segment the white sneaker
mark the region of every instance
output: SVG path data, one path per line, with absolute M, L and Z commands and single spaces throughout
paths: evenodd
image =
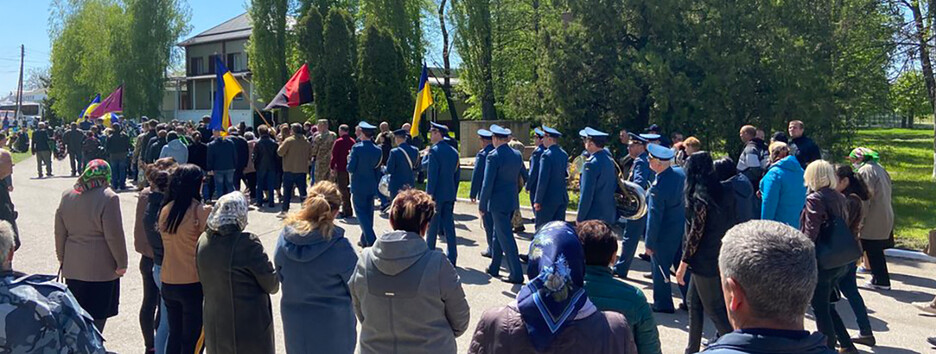
M 870 274 L 871 272 L 869 268 L 866 268 L 862 266 L 858 266 L 856 270 L 856 273 L 861 274 Z
M 858 284 L 858 287 L 863 289 L 870 290 L 891 290 L 891 286 L 887 286 L 877 285 L 870 282 L 866 282 L 864 283 Z
M 282 211 L 275 216 L 278 218 L 283 219 L 287 217 L 287 212 L 283 211 Z
M 927 313 L 936 315 L 936 307 L 933 306 L 933 303 L 913 303 L 914 307 L 918 308 L 919 310 Z

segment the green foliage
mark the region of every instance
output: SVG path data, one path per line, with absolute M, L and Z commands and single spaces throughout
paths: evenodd
M 248 12 L 249 12 L 253 27 L 250 39 L 247 45 L 248 64 L 252 74 L 252 86 L 256 97 L 263 102 L 269 102 L 279 91 L 288 79 L 289 75 L 286 65 L 286 48 L 287 44 L 286 19 L 288 0 L 251 0 Z
M 494 80 L 492 71 L 493 51 L 493 45 L 491 15 L 491 2 L 487 0 L 452 0 L 452 12 L 453 21 L 458 33 L 454 41 L 455 46 L 463 61 L 461 78 L 465 84 L 464 89 L 475 99 L 470 102 L 481 108 L 480 118 L 486 120 L 497 120 L 497 114 L 495 106 Z M 477 115 L 466 111 L 466 118 L 473 118 Z
M 933 109 L 928 100 L 922 72 L 917 70 L 903 72 L 891 86 L 890 93 L 891 104 L 896 112 L 900 114 L 911 118 L 925 116 L 933 114 Z
M 325 75 L 323 64 L 323 60 L 325 52 L 323 32 L 324 28 L 323 20 L 322 16 L 316 7 L 310 7 L 300 19 L 296 29 L 296 35 L 298 43 L 298 54 L 300 58 L 299 63 L 308 63 L 310 78 L 313 90 L 315 112 L 316 116 L 323 116 L 323 101 L 320 100 L 323 94 Z
M 409 120 L 413 103 L 410 87 L 407 83 L 406 77 L 404 51 L 391 32 L 376 25 L 370 24 L 365 29 L 360 45 L 360 62 L 358 68 L 358 87 L 361 118 L 374 122 L 386 121 L 396 128 Z
M 128 34 L 129 50 L 120 62 L 127 67 L 126 74 L 121 78 L 124 85 L 124 114 L 129 117 L 149 116 L 154 117 L 159 116 L 165 90 L 166 69 L 170 66 L 171 56 L 177 39 L 188 32 L 190 28 L 188 24 L 191 15 L 186 3 L 180 0 L 127 0 L 127 13 L 132 19 Z
M 421 72 L 424 50 L 422 30 L 420 26 L 423 0 L 361 0 L 361 15 L 365 26 L 375 25 L 388 30 L 400 45 L 404 59 L 406 76 L 411 81 L 415 81 Z
M 356 58 L 356 41 L 354 33 L 354 19 L 345 9 L 332 8 L 327 15 L 324 27 L 324 47 L 328 49 L 328 53 L 324 57 L 322 63 L 325 74 L 325 81 L 322 96 L 322 113 L 321 118 L 330 119 L 333 123 L 342 124 L 352 124 L 357 117 L 358 102 L 355 72 Z

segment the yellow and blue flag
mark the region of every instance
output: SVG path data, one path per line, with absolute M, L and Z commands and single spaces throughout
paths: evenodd
M 227 129 L 232 126 L 230 114 L 230 105 L 233 99 L 239 94 L 244 92 L 237 80 L 219 58 L 215 58 L 216 76 L 217 85 L 213 107 L 209 127 L 212 131 L 220 131 L 222 136 L 227 135 Z
M 414 137 L 419 134 L 419 126 L 422 115 L 428 107 L 432 105 L 433 101 L 428 80 L 428 70 L 426 64 L 424 63 L 417 90 L 415 107 L 411 126 L 410 135 Z
M 83 120 L 89 120 L 90 115 L 101 103 L 101 97 L 98 93 L 91 102 L 81 114 L 76 122 L 80 122 Z

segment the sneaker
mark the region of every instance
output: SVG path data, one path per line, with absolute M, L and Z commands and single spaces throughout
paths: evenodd
M 874 336 L 872 335 L 859 335 L 859 336 L 851 338 L 851 341 L 855 344 L 859 344 L 864 345 L 870 347 L 874 347 L 876 344 L 876 340 Z
M 932 314 L 936 315 L 936 307 L 932 306 L 935 304 L 932 302 L 928 303 L 914 303 L 913 305 L 921 311 L 931 314 Z
M 936 337 L 928 337 L 927 340 L 928 343 L 933 346 L 936 346 Z
M 856 272 L 859 274 L 870 274 L 871 272 L 869 268 L 866 268 L 862 266 L 858 266 Z
M 881 285 L 877 285 L 870 282 L 864 282 L 866 283 L 859 284 L 858 287 L 863 289 L 870 290 L 891 290 L 890 286 Z
M 276 215 L 276 217 L 281 219 L 286 218 L 287 214 L 287 212 L 286 211 L 282 211 Z

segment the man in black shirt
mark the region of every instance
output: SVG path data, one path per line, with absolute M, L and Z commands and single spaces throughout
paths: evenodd
M 817 144 L 811 139 L 804 135 L 805 128 L 803 122 L 798 120 L 789 121 L 788 130 L 790 137 L 790 146 L 791 154 L 794 155 L 804 169 L 805 169 L 810 162 L 821 159 L 821 153 Z
M 52 149 L 50 145 L 51 138 L 44 122 L 39 122 L 37 130 L 32 133 L 32 144 L 31 149 L 33 154 L 37 156 L 37 169 L 39 178 L 43 178 L 42 170 L 42 166 L 46 165 L 46 176 L 53 176 L 52 171 Z

